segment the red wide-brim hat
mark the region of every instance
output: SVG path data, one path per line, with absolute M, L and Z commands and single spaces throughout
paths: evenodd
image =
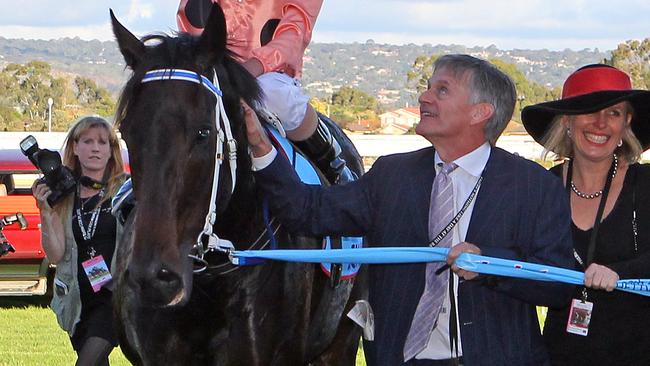
M 640 142 L 644 151 L 650 148 L 650 91 L 644 90 L 632 89 L 629 76 L 616 68 L 606 65 L 597 64 L 583 67 L 569 76 L 563 85 L 562 96 L 560 100 L 541 103 L 525 107 L 522 111 L 522 121 L 527 132 L 540 144 L 556 115 L 576 115 L 593 113 L 623 101 L 627 101 L 633 106 L 634 114 L 631 123 L 632 131 Z

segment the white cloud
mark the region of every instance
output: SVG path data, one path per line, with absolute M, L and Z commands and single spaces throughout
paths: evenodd
M 153 9 L 153 5 L 149 3 L 142 3 L 138 0 L 132 0 L 130 4 L 128 13 L 126 17 L 127 22 L 132 22 L 136 21 L 140 19 L 151 19 L 154 12 Z
M 8 38 L 39 39 L 49 40 L 67 37 L 71 38 L 78 37 L 82 39 L 89 40 L 97 39 L 101 41 L 112 40 L 113 36 L 109 23 L 104 24 L 74 27 L 75 26 L 55 27 L 41 27 L 19 26 L 0 26 L 0 33 L 3 37 Z
M 524 0 L 520 1 L 504 0 L 440 0 L 436 1 L 370 0 L 326 0 L 314 32 L 314 41 L 364 41 L 369 38 L 382 43 L 405 43 L 460 44 L 468 46 L 494 44 L 502 48 L 539 48 L 560 49 L 567 48 L 578 49 L 589 48 L 612 49 L 625 40 L 650 37 L 650 27 L 644 17 L 631 14 L 650 14 L 650 2 L 646 0 L 630 0 L 615 6 L 611 0 Z
M 369 38 L 381 43 L 403 43 L 459 44 L 469 46 L 494 44 L 501 48 L 560 49 L 569 48 L 573 49 L 594 48 L 609 50 L 628 39 L 642 39 L 650 37 L 650 26 L 645 15 L 650 14 L 650 0 L 628 0 L 619 4 L 609 0 L 368 0 L 325 0 L 313 34 L 313 40 L 321 42 L 363 42 Z M 175 14 L 180 0 L 21 0 L 19 4 L 9 0 L 0 0 L 0 9 L 18 9 L 18 11 L 0 11 L 0 36 L 7 38 L 32 38 L 47 39 L 78 36 L 83 39 L 113 39 L 108 20 L 108 7 L 112 8 L 120 21 L 137 35 L 155 32 L 168 32 L 176 29 Z
M 486 47 L 494 45 L 503 50 L 514 49 L 538 49 L 561 50 L 568 48 L 573 50 L 592 49 L 598 48 L 602 51 L 611 50 L 624 40 L 617 38 L 596 38 L 586 39 L 565 37 L 557 38 L 524 39 L 520 38 L 484 36 L 466 33 L 442 34 L 425 33 L 416 35 L 401 33 L 361 32 L 336 32 L 322 31 L 313 37 L 313 41 L 325 43 L 346 42 L 344 39 L 349 39 L 347 42 L 364 42 L 371 39 L 377 43 L 396 44 L 401 45 L 411 43 L 415 44 L 448 45 L 452 44 L 465 46 L 469 48 L 476 46 Z

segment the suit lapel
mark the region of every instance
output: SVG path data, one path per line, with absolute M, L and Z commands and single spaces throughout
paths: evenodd
M 466 241 L 475 243 L 480 241 L 479 239 L 484 231 L 490 229 L 490 220 L 497 216 L 493 215 L 503 209 L 503 205 L 507 203 L 509 183 L 512 177 L 512 173 L 507 167 L 507 153 L 493 146 L 484 173 L 484 179 L 476 199 L 466 237 Z
M 428 242 L 428 225 L 430 198 L 433 180 L 435 176 L 434 161 L 434 150 L 432 147 L 429 153 L 422 155 L 420 160 L 416 165 L 417 172 L 411 176 L 414 177 L 414 187 L 413 191 L 415 196 L 415 220 L 417 221 L 414 226 L 415 230 L 417 230 L 417 237 L 424 237 Z

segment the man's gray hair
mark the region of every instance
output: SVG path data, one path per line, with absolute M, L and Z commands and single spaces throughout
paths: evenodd
M 488 120 L 484 130 L 486 140 L 494 145 L 497 139 L 505 129 L 512 117 L 516 101 L 516 90 L 513 82 L 510 77 L 498 69 L 492 64 L 487 61 L 463 54 L 451 54 L 442 56 L 435 61 L 434 70 L 443 69 L 450 70 L 459 81 L 464 75 L 468 75 L 471 96 L 470 103 L 490 103 L 494 109 L 492 117 Z

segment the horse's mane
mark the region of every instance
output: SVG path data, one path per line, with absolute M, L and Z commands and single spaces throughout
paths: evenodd
M 143 37 L 141 41 L 145 46 L 145 53 L 135 68 L 131 77 L 125 85 L 119 98 L 118 104 L 115 115 L 115 126 L 119 127 L 127 114 L 129 106 L 129 101 L 133 100 L 144 76 L 147 71 L 156 69 L 179 68 L 194 71 L 211 79 L 213 74 L 213 69 L 217 72 L 224 95 L 224 103 L 226 107 L 238 104 L 240 98 L 244 100 L 250 105 L 254 107 L 260 103 L 262 93 L 255 79 L 234 57 L 229 51 L 225 53 L 218 64 L 207 64 L 205 60 L 201 60 L 198 48 L 198 43 L 200 38 L 186 33 L 178 33 L 173 36 L 162 34 L 151 34 Z

